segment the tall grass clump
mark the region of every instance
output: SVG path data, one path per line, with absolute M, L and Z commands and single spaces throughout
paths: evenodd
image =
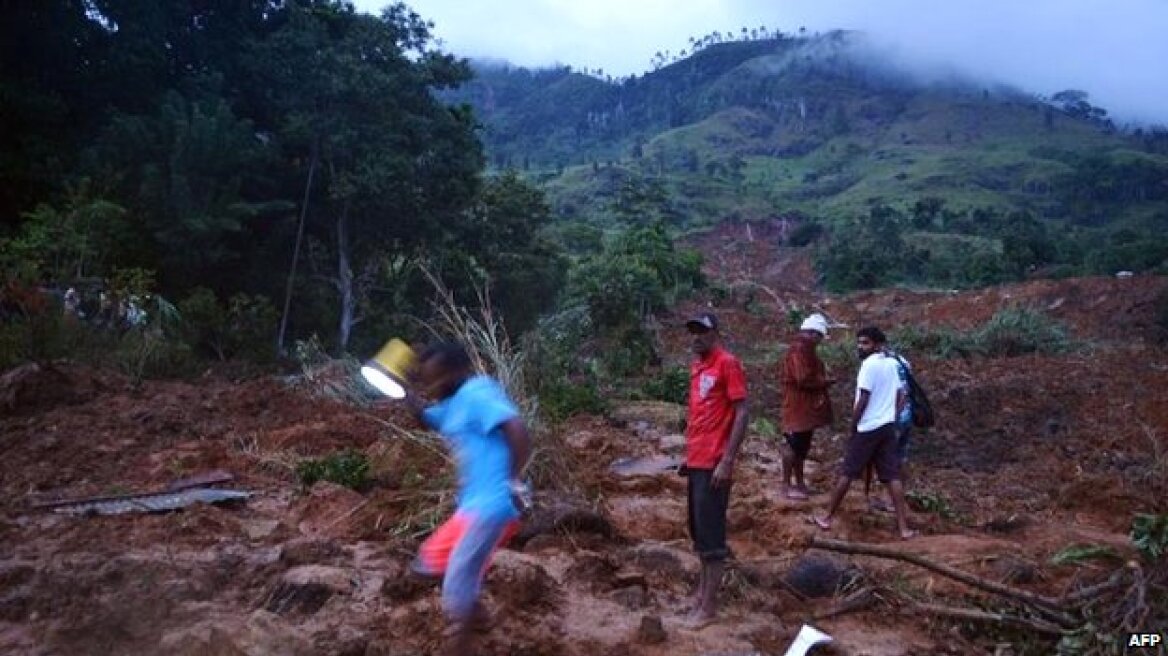
M 476 371 L 494 375 L 519 408 L 532 437 L 532 455 L 526 473 L 537 488 L 564 488 L 571 483 L 574 469 L 571 449 L 567 447 L 561 432 L 552 430 L 541 420 L 539 400 L 525 378 L 526 354 L 510 339 L 503 324 L 491 308 L 489 292 L 486 288 L 476 288 L 477 307 L 472 308 L 459 304 L 453 294 L 435 274 L 423 267 L 422 272 L 434 287 L 437 297 L 433 304 L 435 318 L 425 325 L 435 338 L 456 340 L 465 346 Z

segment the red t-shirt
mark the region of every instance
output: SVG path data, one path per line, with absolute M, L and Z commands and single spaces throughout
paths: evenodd
M 732 429 L 735 415 L 734 402 L 745 400 L 747 395 L 746 380 L 741 364 L 737 358 L 719 347 L 715 347 L 706 357 L 692 363 L 686 435 L 686 467 L 698 469 L 714 469 L 724 454 Z

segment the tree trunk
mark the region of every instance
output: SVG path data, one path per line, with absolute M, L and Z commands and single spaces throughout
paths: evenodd
M 340 315 L 338 339 L 338 345 L 339 353 L 344 353 L 347 348 L 354 323 L 356 299 L 354 291 L 354 284 L 351 261 L 348 219 L 350 202 L 346 200 L 336 225 L 337 233 L 337 261 L 338 267 L 336 283 L 340 299 Z
M 319 150 L 314 142 L 300 213 L 292 260 L 287 281 L 283 308 L 276 343 L 277 354 L 281 356 L 284 352 L 284 341 L 292 297 L 294 278 L 303 237 L 306 218 Z

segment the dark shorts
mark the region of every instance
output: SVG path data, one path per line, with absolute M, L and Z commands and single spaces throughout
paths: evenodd
M 791 449 L 794 455 L 796 460 L 806 460 L 810 450 L 813 431 L 804 431 L 800 432 L 785 433 L 784 437 L 787 444 Z
M 716 562 L 725 560 L 730 554 L 726 544 L 726 521 L 731 485 L 716 489 L 711 487 L 711 482 L 713 470 L 687 468 L 688 484 L 687 504 L 688 516 L 688 527 L 695 551 L 703 562 Z
M 859 479 L 868 465 L 874 466 L 878 479 L 884 483 L 899 479 L 899 466 L 897 436 L 895 423 L 890 423 L 871 431 L 858 433 L 849 438 L 840 474 L 854 480 Z

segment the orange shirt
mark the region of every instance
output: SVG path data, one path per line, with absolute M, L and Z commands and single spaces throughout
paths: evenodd
M 698 469 L 715 469 L 725 452 L 733 426 L 735 414 L 735 403 L 746 399 L 747 394 L 745 374 L 738 359 L 716 345 L 706 357 L 695 361 L 691 366 L 691 375 L 686 433 L 686 467 Z
M 783 362 L 781 375 L 782 389 L 781 422 L 783 432 L 789 433 L 809 431 L 830 424 L 833 418 L 825 367 L 816 353 L 814 341 L 799 335 L 790 345 Z

